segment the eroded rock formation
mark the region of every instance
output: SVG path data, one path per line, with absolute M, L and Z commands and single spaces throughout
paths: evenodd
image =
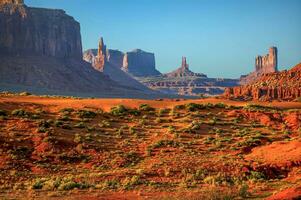
M 124 56 L 122 69 L 127 72 L 137 77 L 149 76 L 153 76 L 160 75 L 160 72 L 156 70 L 155 65 L 155 57 L 153 53 L 146 52 L 139 49 L 137 49 L 130 52 L 127 52 Z
M 78 96 L 87 96 L 135 98 L 158 98 L 157 93 L 148 92 L 143 85 L 140 88 L 136 87 L 131 87 L 130 80 L 126 79 L 123 84 L 119 84 L 108 77 L 107 75 L 96 70 L 88 63 L 83 61 L 80 27 L 80 24 L 62 10 L 38 8 L 32 8 L 22 4 L 24 1 L 2 1 L 0 3 L 0 91 L 26 91 L 37 94 L 73 95 Z M 102 65 L 105 61 L 106 48 L 101 41 L 97 59 L 91 58 Z M 125 73 L 119 68 L 120 72 Z
M 98 49 L 91 49 L 84 52 L 83 59 L 88 62 L 91 63 L 94 68 L 99 71 L 102 72 L 121 85 L 131 88 L 138 89 L 143 91 L 147 93 L 151 93 L 154 94 L 158 92 L 153 91 L 142 84 L 136 80 L 131 76 L 122 70 L 122 66 L 124 55 L 123 53 L 117 50 L 113 50 L 107 49 L 105 44 L 104 43 L 103 38 L 101 38 L 99 42 Z
M 301 97 L 301 63 L 288 71 L 284 70 L 285 71 L 264 74 L 254 82 L 251 84 L 246 85 L 237 87 L 229 88 L 226 89 L 224 95 L 228 98 L 244 99 L 255 100 L 260 100 L 265 101 L 277 99 L 278 100 L 294 100 L 299 97 Z
M 84 52 L 83 59 L 88 62 L 92 64 L 95 68 L 102 71 L 102 69 L 106 62 L 110 63 L 109 64 L 119 68 L 135 77 L 139 77 L 156 76 L 161 74 L 155 67 L 155 57 L 153 53 L 146 52 L 142 50 L 138 49 L 134 50 L 130 52 L 124 53 L 118 50 L 106 49 L 105 45 L 103 44 L 103 40 L 101 39 L 98 49 L 90 49 Z
M 141 78 L 138 79 L 149 87 L 169 94 L 176 94 L 194 96 L 202 94 L 209 95 L 223 94 L 225 87 L 234 86 L 238 85 L 238 80 L 234 79 L 207 78 L 206 74 L 192 72 L 189 68 L 186 57 L 182 57 L 182 62 L 180 67 L 174 71 L 160 76 Z
M 255 71 L 247 75 L 242 76 L 240 82 L 243 85 L 250 83 L 254 81 L 263 74 L 277 72 L 278 70 L 278 51 L 276 47 L 271 47 L 268 54 L 263 56 L 257 56 L 255 59 Z
M 10 1 L 6 0 L 2 0 L 0 6 L 0 54 L 5 55 L 17 56 L 20 55 L 32 55 L 49 56 L 63 58 L 70 58 L 80 60 L 82 60 L 82 47 L 81 42 L 80 27 L 79 23 L 69 16 L 62 10 L 47 9 L 33 8 L 25 6 L 21 0 Z
M 24 0 L 0 0 L 0 4 L 24 4 Z
M 176 70 L 172 72 L 166 74 L 167 77 L 186 77 L 193 76 L 202 77 L 206 78 L 207 76 L 204 74 L 199 73 L 195 73 L 191 71 L 190 71 L 188 63 L 187 65 L 187 61 L 186 57 L 183 56 L 182 58 L 182 62 L 180 67 Z

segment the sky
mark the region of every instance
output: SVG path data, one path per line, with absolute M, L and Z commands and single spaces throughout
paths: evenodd
M 101 35 L 109 49 L 118 49 L 125 52 L 138 48 L 155 54 L 156 62 L 156 68 L 163 73 L 169 72 L 180 66 L 182 56 L 186 56 L 191 70 L 200 73 L 204 73 L 211 77 L 237 78 L 254 70 L 255 56 L 267 54 L 269 47 L 276 46 L 278 50 L 279 69 L 287 69 L 301 62 L 301 0 L 24 0 L 28 6 L 64 9 L 67 13 L 75 18 L 81 25 L 81 30 L 83 49 L 96 48 Z

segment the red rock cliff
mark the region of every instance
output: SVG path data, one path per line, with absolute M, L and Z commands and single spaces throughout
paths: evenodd
M 264 74 L 256 81 L 251 84 L 226 89 L 224 95 L 228 98 L 250 99 L 255 100 L 263 100 L 263 101 L 276 99 L 281 100 L 294 100 L 299 97 L 301 97 L 301 63 L 296 66 L 290 70 L 285 70 L 280 72 L 276 72 L 268 74 Z

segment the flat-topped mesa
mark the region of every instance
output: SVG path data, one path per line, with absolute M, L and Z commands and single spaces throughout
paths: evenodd
M 123 61 L 123 65 L 122 70 L 123 70 L 132 75 L 136 77 L 154 76 L 162 74 L 157 70 L 156 71 L 155 57 L 154 53 L 146 52 L 140 49 L 136 49 L 132 51 L 125 53 Z
M 20 5 L 24 4 L 24 0 L 0 0 L 0 4 L 18 4 L 16 5 L 22 4 Z
M 187 63 L 187 59 L 184 55 L 182 58 L 182 62 L 180 67 L 174 71 L 173 71 L 169 73 L 165 74 L 168 77 L 185 77 L 192 76 L 207 77 L 205 74 L 199 73 L 195 73 L 191 71 L 190 72 L 189 65 Z
M 0 9 L 0 55 L 21 56 L 41 56 L 61 58 L 65 59 L 68 58 L 74 59 L 82 61 L 82 48 L 80 30 L 80 24 L 62 10 L 56 9 L 34 8 L 25 6 L 23 0 L 1 0 Z

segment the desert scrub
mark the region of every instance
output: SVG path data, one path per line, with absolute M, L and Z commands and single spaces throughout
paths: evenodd
M 181 130 L 186 133 L 196 133 L 196 131 L 201 129 L 201 126 L 202 122 L 198 121 L 193 121 L 189 126 Z
M 15 110 L 14 110 L 10 113 L 14 116 L 21 117 L 22 118 L 26 118 L 30 117 L 30 113 L 29 113 L 22 109 L 17 109 Z
M 121 116 L 127 114 L 128 110 L 125 106 L 121 105 L 117 105 L 119 106 L 112 107 L 110 113 L 115 116 Z
M 75 123 L 74 128 L 77 128 L 81 129 L 86 128 L 86 126 L 84 122 L 80 122 L 76 124 Z
M 19 96 L 28 96 L 33 95 L 31 93 L 24 91 L 26 92 L 23 92 L 19 93 Z
M 123 157 L 124 162 L 121 165 L 121 167 L 131 167 L 137 165 L 142 159 L 140 155 L 138 153 L 131 151 L 131 152 L 124 154 Z
M 69 115 L 73 113 L 74 111 L 74 109 L 72 108 L 64 108 L 60 110 L 60 113 L 67 115 Z
M 161 117 L 165 114 L 169 114 L 170 110 L 171 109 L 167 109 L 164 108 L 160 109 L 159 108 L 158 115 L 160 117 Z
M 188 111 L 193 111 L 191 112 L 196 111 L 200 109 L 204 109 L 205 108 L 204 105 L 200 104 L 192 103 L 188 103 L 190 104 L 186 104 L 185 107 Z
M 7 111 L 3 110 L 0 110 L 0 116 L 7 116 Z
M 48 130 L 51 126 L 51 125 L 50 121 L 46 120 L 40 120 L 38 123 L 38 132 L 40 133 L 44 133 L 48 131 Z
M 155 109 L 147 104 L 142 104 L 139 106 L 139 110 L 142 111 L 154 111 Z
M 152 150 L 159 148 L 166 147 L 173 147 L 175 148 L 183 146 L 181 143 L 171 140 L 160 140 L 155 143 L 147 147 L 146 151 L 149 156 L 151 155 Z
M 64 124 L 63 121 L 57 120 L 56 121 L 55 119 L 54 124 L 56 127 L 60 127 Z
M 219 108 L 226 108 L 227 106 L 222 102 L 220 103 L 218 103 L 214 105 L 214 107 Z
M 76 111 L 78 112 L 76 113 L 79 118 L 95 118 L 96 117 L 96 113 L 92 111 L 88 110 L 78 110 L 80 111 Z
M 131 177 L 127 177 L 121 182 L 124 189 L 127 190 L 133 189 L 134 187 L 143 183 L 140 178 L 140 176 L 135 175 Z

